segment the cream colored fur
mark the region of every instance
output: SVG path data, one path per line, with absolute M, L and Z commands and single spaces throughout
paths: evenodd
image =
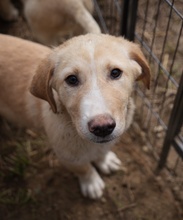
M 133 116 L 134 108 L 133 102 L 131 96 L 135 80 L 142 80 L 145 86 L 149 88 L 150 78 L 150 73 L 148 65 L 139 47 L 135 44 L 127 41 L 122 38 L 101 34 L 87 34 L 69 40 L 60 46 L 53 50 L 41 45 L 13 37 L 0 35 L 0 114 L 9 120 L 22 126 L 32 127 L 38 129 L 42 128 L 47 134 L 49 141 L 61 163 L 78 176 L 82 193 L 85 196 L 95 199 L 102 196 L 105 185 L 102 179 L 92 164 L 94 163 L 102 173 L 108 174 L 119 169 L 121 162 L 114 153 L 110 151 L 111 148 L 131 124 Z

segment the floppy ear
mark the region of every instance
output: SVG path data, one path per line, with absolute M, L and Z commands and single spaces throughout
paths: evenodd
M 131 51 L 130 55 L 131 59 L 132 59 L 138 63 L 141 67 L 142 68 L 142 72 L 140 76 L 135 80 L 139 81 L 137 80 L 142 80 L 142 81 L 147 88 L 149 89 L 150 87 L 150 80 L 151 76 L 150 73 L 150 69 L 145 57 L 144 56 L 142 52 L 138 46 L 136 46 L 133 51 Z
M 41 62 L 37 69 L 36 73 L 33 78 L 31 84 L 30 90 L 31 94 L 37 97 L 47 101 L 50 105 L 54 113 L 57 113 L 57 109 L 56 104 L 54 99 L 53 94 L 52 88 L 50 84 L 50 81 L 53 75 L 54 71 L 54 67 L 52 61 L 47 57 Z

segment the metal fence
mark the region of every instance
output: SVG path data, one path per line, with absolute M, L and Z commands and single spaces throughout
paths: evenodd
M 147 0 L 94 0 L 96 14 L 96 18 L 104 33 L 116 35 L 121 35 L 140 44 L 145 55 L 150 65 L 152 73 L 151 91 L 146 91 L 137 84 L 134 93 L 137 109 L 137 117 L 138 123 L 143 134 L 144 140 L 158 162 L 158 170 L 165 166 L 171 171 L 180 173 L 183 167 L 183 131 L 182 127 L 183 123 L 183 74 L 182 70 L 183 52 L 183 39 L 182 35 L 183 21 L 182 9 L 183 2 L 174 0 L 157 0 L 153 1 Z

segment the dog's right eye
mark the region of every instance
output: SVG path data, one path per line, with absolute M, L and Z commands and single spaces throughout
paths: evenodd
M 77 86 L 79 84 L 79 80 L 78 80 L 77 76 L 73 75 L 69 75 L 65 80 L 68 85 L 73 86 Z

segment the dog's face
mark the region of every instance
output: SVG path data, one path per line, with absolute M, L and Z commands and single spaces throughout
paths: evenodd
M 69 115 L 79 135 L 85 139 L 99 143 L 108 142 L 120 136 L 126 129 L 129 124 L 128 120 L 130 120 L 129 114 L 131 114 L 130 109 L 130 98 L 133 88 L 134 80 L 142 79 L 145 85 L 149 88 L 150 75 L 149 68 L 143 55 L 138 46 L 123 39 L 105 35 L 98 35 L 88 34 L 88 35 L 77 37 L 70 40 L 55 50 L 40 66 L 32 82 L 31 93 L 38 97 L 47 100 L 50 104 L 54 112 L 57 112 L 58 104 L 53 96 L 52 88 L 56 91 L 59 101 Z

